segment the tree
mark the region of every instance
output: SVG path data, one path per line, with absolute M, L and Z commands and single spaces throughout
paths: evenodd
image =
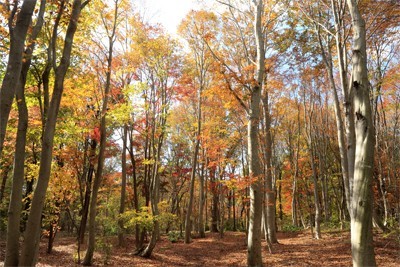
M 18 1 L 14 1 L 12 9 L 9 2 L 0 5 L 9 11 L 8 26 L 10 38 L 10 45 L 6 70 L 2 83 L 0 91 L 0 148 L 0 157 L 2 153 L 6 132 L 6 129 L 13 99 L 14 98 L 16 89 L 18 85 L 21 72 L 23 55 L 26 37 L 27 35 L 28 29 L 31 23 L 32 17 L 36 4 L 36 0 L 29 1 L 24 1 L 18 13 Z
M 36 39 L 43 25 L 43 17 L 45 10 L 45 5 L 46 1 L 42 0 L 40 4 L 40 10 L 38 14 L 38 19 L 34 27 L 31 35 L 29 39 L 29 44 L 25 51 L 25 56 L 22 64 L 21 71 L 16 91 L 16 96 L 18 108 L 18 130 L 16 139 L 16 143 L 14 165 L 13 183 L 12 188 L 8 213 L 6 256 L 5 257 L 5 266 L 18 266 L 20 229 L 19 228 L 21 216 L 21 207 L 24 178 L 25 151 L 28 122 L 28 111 L 25 96 L 25 88 L 28 72 L 31 62 L 32 56 L 35 46 Z
M 82 264 L 86 266 L 92 265 L 93 256 L 95 247 L 96 227 L 96 218 L 98 193 L 103 176 L 103 172 L 105 157 L 106 142 L 107 138 L 106 125 L 106 119 L 108 108 L 108 103 L 110 95 L 111 85 L 111 80 L 114 46 L 116 40 L 117 28 L 120 21 L 121 12 L 120 10 L 121 0 L 115 0 L 110 10 L 107 10 L 108 6 L 104 5 L 101 11 L 101 18 L 105 32 L 106 32 L 108 44 L 105 48 L 105 53 L 106 65 L 104 66 L 106 79 L 105 78 L 104 93 L 102 101 L 102 106 L 100 112 L 101 119 L 100 124 L 100 136 L 97 170 L 94 178 L 90 203 L 89 214 L 89 233 L 87 250 Z
M 253 181 L 250 187 L 250 218 L 248 239 L 247 266 L 262 266 L 261 243 L 261 222 L 263 199 L 263 188 L 261 180 L 262 172 L 261 161 L 259 155 L 259 141 L 258 137 L 260 117 L 261 92 L 264 78 L 265 67 L 264 63 L 265 59 L 264 43 L 262 27 L 262 17 L 264 5 L 263 0 L 253 1 L 254 9 L 254 33 L 256 41 L 257 50 L 256 51 L 256 70 L 253 85 L 251 89 L 249 110 L 248 133 L 249 173 L 250 177 Z
M 197 129 L 194 138 L 194 146 L 191 177 L 189 188 L 189 201 L 186 214 L 185 223 L 185 243 L 190 243 L 192 226 L 191 218 L 194 194 L 195 181 L 201 138 L 201 124 L 203 119 L 202 114 L 202 96 L 203 92 L 207 87 L 209 83 L 207 78 L 212 58 L 204 41 L 202 37 L 211 34 L 215 19 L 212 13 L 201 11 L 199 12 L 193 12 L 188 14 L 187 19 L 182 22 L 180 28 L 182 34 L 189 44 L 194 63 L 194 73 L 193 86 L 197 91 Z M 203 222 L 202 203 L 204 203 L 204 192 L 201 190 L 204 189 L 204 181 L 200 181 L 200 185 L 201 192 L 199 193 L 200 197 L 199 201 L 200 205 L 199 210 L 200 210 L 199 219 L 200 236 L 205 237 Z M 204 179 L 201 175 L 199 179 Z M 208 21 L 210 25 L 206 25 Z
M 163 168 L 162 163 L 163 148 L 167 132 L 166 128 L 171 102 L 175 96 L 175 86 L 177 74 L 180 70 L 180 61 L 177 56 L 176 51 L 176 43 L 168 35 L 164 35 L 161 30 L 156 36 L 148 36 L 149 40 L 143 44 L 150 46 L 148 47 L 144 46 L 142 51 L 148 55 L 148 61 L 145 67 L 148 76 L 149 88 L 145 97 L 146 121 L 146 136 L 149 147 L 148 154 L 150 162 L 145 164 L 149 166 L 148 187 L 150 190 L 151 208 L 152 214 L 155 218 L 150 241 L 140 255 L 144 257 L 150 257 L 159 237 L 161 223 L 157 218 L 160 214 L 159 206 L 160 198 L 161 176 Z
M 228 84 L 228 88 L 246 111 L 248 116 L 247 127 L 247 136 L 249 169 L 250 185 L 250 210 L 247 245 L 248 246 L 247 257 L 247 262 L 248 266 L 262 266 L 261 243 L 261 226 L 264 194 L 263 169 L 260 155 L 259 128 L 261 120 L 261 94 L 264 82 L 265 68 L 265 47 L 263 26 L 264 2 L 261 0 L 252 0 L 253 30 L 254 42 L 247 43 L 245 42 L 243 29 L 235 16 L 233 22 L 240 32 L 240 41 L 246 56 L 245 61 L 249 65 L 242 69 L 249 73 L 249 77 L 241 77 L 231 69 L 227 62 L 214 52 L 213 55 L 221 64 L 223 68 L 227 69 L 228 74 L 224 74 L 225 70 L 222 71 Z M 243 86 L 243 89 L 247 91 L 248 106 L 240 95 L 230 83 L 231 78 L 237 83 Z M 235 8 L 230 1 L 226 2 L 221 1 L 232 13 Z M 255 56 L 255 61 L 251 57 L 252 51 Z M 254 52 L 249 49 L 254 47 Z M 237 68 L 241 69 L 241 65 Z
M 366 27 L 365 22 L 358 8 L 358 3 L 354 0 L 346 0 L 352 20 L 353 31 L 352 64 L 352 78 L 351 83 L 354 96 L 355 127 L 356 141 L 356 151 L 354 179 L 351 202 L 351 238 L 353 262 L 353 266 L 376 266 L 373 242 L 372 225 L 372 208 L 373 204 L 372 187 L 372 183 L 374 155 L 374 131 L 372 119 L 372 113 L 369 94 L 369 84 L 367 66 L 366 35 Z
M 55 82 L 47 119 L 45 129 L 43 135 L 43 144 L 38 181 L 33 198 L 26 229 L 24 242 L 20 258 L 20 265 L 25 266 L 35 265 L 36 262 L 40 238 L 40 224 L 42 211 L 47 187 L 49 182 L 54 138 L 56 122 L 64 86 L 64 81 L 70 62 L 73 40 L 78 25 L 78 21 L 82 8 L 89 3 L 78 0 L 74 0 L 72 8 L 72 13 L 68 25 L 65 37 L 64 46 L 60 62 L 56 69 L 55 76 Z

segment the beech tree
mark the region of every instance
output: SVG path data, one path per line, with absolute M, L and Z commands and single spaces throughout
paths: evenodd
M 248 239 L 248 256 L 247 260 L 248 266 L 262 266 L 261 243 L 261 221 L 263 200 L 262 183 L 261 181 L 262 173 L 261 161 L 259 157 L 259 144 L 258 135 L 259 129 L 261 92 L 263 83 L 265 67 L 264 63 L 265 59 L 264 43 L 262 27 L 262 17 L 264 5 L 263 0 L 253 1 L 254 7 L 254 33 L 256 41 L 257 50 L 256 51 L 256 71 L 254 79 L 254 84 L 251 89 L 249 111 L 248 133 L 249 169 L 251 179 L 254 179 L 250 187 L 250 219 Z
M 372 211 L 373 207 L 372 184 L 374 157 L 374 131 L 372 119 L 372 112 L 369 95 L 369 84 L 367 66 L 366 35 L 366 28 L 365 22 L 358 8 L 358 3 L 354 0 L 347 0 L 347 4 L 352 18 L 353 43 L 352 50 L 352 78 L 351 83 L 354 94 L 354 101 L 355 123 L 356 145 L 354 178 L 351 201 L 351 238 L 353 261 L 353 266 L 376 266 L 373 242 L 372 225 Z

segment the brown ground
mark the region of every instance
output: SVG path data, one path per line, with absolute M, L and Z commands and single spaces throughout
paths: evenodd
M 112 250 L 108 262 L 109 266 L 225 266 L 246 266 L 246 247 L 243 233 L 233 232 L 227 232 L 222 240 L 218 234 L 208 233 L 206 239 L 194 239 L 191 244 L 186 245 L 182 242 L 172 243 L 165 237 L 158 243 L 150 260 L 131 255 L 134 245 L 133 239 L 128 238 L 128 248 L 117 248 L 115 238 L 108 240 L 106 244 L 112 244 Z M 269 253 L 267 249 L 263 248 L 263 256 L 265 265 L 272 266 L 351 266 L 349 232 L 337 232 L 325 233 L 322 240 L 311 239 L 309 231 L 305 233 L 279 233 L 278 236 L 280 244 L 273 245 L 273 254 Z M 79 266 L 74 263 L 74 254 L 76 258 L 76 245 L 73 238 L 67 237 L 63 238 L 59 237 L 55 242 L 53 254 L 46 254 L 45 250 L 46 242 L 42 243 L 39 262 L 38 266 Z M 377 266 L 394 267 L 400 266 L 400 241 L 395 236 L 387 237 L 377 234 L 375 238 L 375 247 Z M 104 265 L 105 254 L 95 253 L 95 266 Z M 4 260 L 4 242 L 0 242 L 0 257 Z

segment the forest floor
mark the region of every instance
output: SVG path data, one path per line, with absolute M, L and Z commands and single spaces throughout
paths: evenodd
M 147 259 L 131 255 L 134 248 L 134 238 L 127 237 L 127 247 L 117 247 L 117 238 L 113 237 L 103 243 L 102 252 L 95 252 L 94 266 L 101 266 L 105 265 L 112 266 L 177 266 L 246 266 L 246 255 L 245 234 L 238 232 L 226 232 L 221 240 L 219 233 L 206 233 L 206 239 L 193 239 L 192 243 L 187 245 L 180 241 L 172 244 L 164 235 L 156 247 L 151 258 Z M 351 266 L 351 259 L 350 236 L 348 232 L 339 231 L 335 232 L 323 233 L 322 239 L 318 240 L 312 239 L 309 231 L 294 233 L 278 233 L 279 244 L 273 244 L 271 255 L 266 247 L 263 248 L 264 265 L 269 266 Z M 46 239 L 41 244 L 38 266 L 79 266 L 73 262 L 76 260 L 76 243 L 73 237 L 58 237 L 55 241 L 52 254 L 46 254 Z M 374 234 L 376 259 L 378 266 L 392 267 L 400 265 L 400 240 L 393 236 L 385 237 L 380 234 Z M 5 243 L 0 241 L 0 259 L 4 260 Z

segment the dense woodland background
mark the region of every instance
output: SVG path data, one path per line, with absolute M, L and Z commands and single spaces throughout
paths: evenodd
M 261 236 L 271 251 L 279 240 L 278 232 L 310 232 L 315 239 L 323 239 L 327 230 L 352 230 L 352 241 L 360 224 L 361 243 L 373 251 L 371 225 L 379 238 L 400 238 L 400 6 L 397 0 L 341 0 L 295 1 L 275 0 L 255 1 L 235 0 L 213 1 L 203 10 L 191 11 L 180 24 L 177 36 L 171 36 L 160 25 L 148 23 L 139 2 L 126 0 L 100 1 L 99 0 L 0 1 L 0 77 L 2 81 L 0 111 L 0 235 L 5 243 L 5 266 L 34 265 L 38 259 L 37 247 L 46 239 L 48 254 L 61 236 L 73 236 L 76 250 L 70 258 L 91 266 L 95 250 L 111 256 L 113 249 L 107 238 L 118 235 L 118 245 L 128 247 L 128 252 L 149 258 L 161 235 L 166 234 L 169 241 L 191 243 L 193 237 L 202 237 L 217 231 L 222 239 L 226 230 L 247 232 L 247 265 L 261 265 Z M 353 242 L 353 265 L 374 264 L 372 257 L 361 264 Z M 357 47 L 365 28 L 365 44 Z M 366 27 L 358 25 L 363 17 Z M 268 258 L 268 252 L 263 249 L 262 256 Z M 360 81 L 356 75 L 366 72 Z M 362 55 L 358 66 L 357 53 Z

